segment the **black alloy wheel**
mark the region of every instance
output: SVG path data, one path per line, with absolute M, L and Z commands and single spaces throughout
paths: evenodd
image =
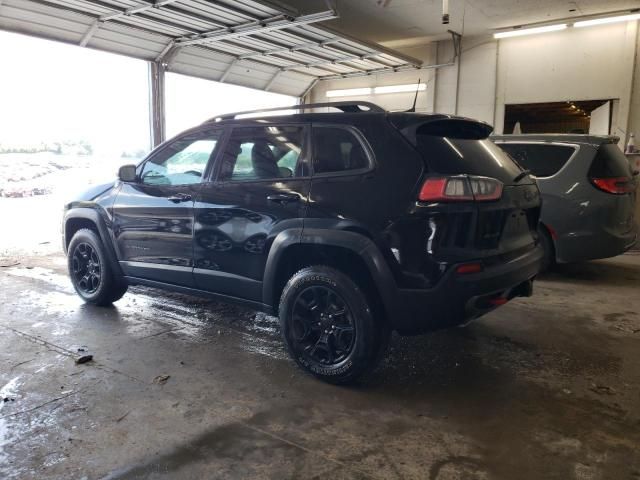
M 89 243 L 80 243 L 74 248 L 72 259 L 72 271 L 77 288 L 86 294 L 92 294 L 96 292 L 100 286 L 101 282 L 102 271 L 100 259 L 94 248 Z
M 128 286 L 120 271 L 116 273 L 105 251 L 105 247 L 97 232 L 84 228 L 76 231 L 68 245 L 68 272 L 75 290 L 84 301 L 94 305 L 107 306 L 118 300 L 126 293 Z
M 292 313 L 289 320 L 293 339 L 298 345 L 297 350 L 310 360 L 326 366 L 330 366 L 338 364 L 348 357 L 354 347 L 356 336 L 356 327 L 352 313 L 345 301 L 334 291 L 326 286 L 309 286 L 299 293 L 294 303 Z
M 283 290 L 278 309 L 283 340 L 292 359 L 305 371 L 329 383 L 345 385 L 354 382 L 373 370 L 383 354 L 389 339 L 390 329 L 371 291 L 358 285 L 349 274 L 327 265 L 313 265 L 301 269 L 290 278 Z

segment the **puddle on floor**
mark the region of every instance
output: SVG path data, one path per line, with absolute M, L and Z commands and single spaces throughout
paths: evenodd
M 279 335 L 279 322 L 277 318 L 263 313 L 232 305 L 216 302 L 211 300 L 141 287 L 132 287 L 122 300 L 115 304 L 116 309 L 104 309 L 85 304 L 75 293 L 68 278 L 49 269 L 41 267 L 15 267 L 5 271 L 10 275 L 44 281 L 54 286 L 56 290 L 43 293 L 27 289 L 18 301 L 39 306 L 39 311 L 49 316 L 68 316 L 86 313 L 91 314 L 98 313 L 115 321 L 122 321 L 128 335 L 138 338 L 156 334 L 150 327 L 151 322 L 162 325 L 166 331 L 170 330 L 192 342 L 208 342 L 221 328 L 228 329 L 240 334 L 242 341 L 241 348 L 249 352 L 267 356 L 273 358 L 286 358 Z M 55 322 L 51 334 L 57 337 L 68 335 L 73 329 L 73 324 L 66 321 Z M 32 324 L 32 328 L 43 329 L 52 328 L 50 323 L 38 320 Z
M 28 278 L 43 281 L 55 285 L 55 287 L 66 291 L 73 292 L 73 288 L 70 280 L 68 276 L 57 273 L 50 269 L 41 267 L 14 267 L 6 270 L 6 273 L 10 275 L 24 278 Z

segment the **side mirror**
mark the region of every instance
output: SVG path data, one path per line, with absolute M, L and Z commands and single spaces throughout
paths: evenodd
M 136 165 L 130 164 L 132 165 L 124 165 L 119 168 L 118 174 L 118 178 L 123 182 L 135 182 L 137 178 Z

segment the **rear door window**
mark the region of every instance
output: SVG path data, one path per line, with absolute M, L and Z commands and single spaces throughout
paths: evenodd
M 220 173 L 220 181 L 249 181 L 283 179 L 297 177 L 303 177 L 308 175 L 304 152 L 305 136 L 305 126 L 266 126 L 264 127 L 234 127 L 232 132 L 223 149 Z
M 369 159 L 361 142 L 350 129 L 336 127 L 313 126 L 313 166 L 315 174 L 349 172 L 369 168 L 370 164 Z
M 533 175 L 537 177 L 549 177 L 554 175 L 567 163 L 577 148 L 566 145 L 519 143 L 509 142 L 497 144 L 525 169 L 530 170 Z
M 631 164 L 619 148 L 615 144 L 609 143 L 600 145 L 589 171 L 590 178 L 608 178 L 631 177 L 632 173 Z

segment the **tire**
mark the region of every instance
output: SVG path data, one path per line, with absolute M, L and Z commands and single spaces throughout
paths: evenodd
M 118 275 L 114 273 L 105 252 L 102 241 L 94 231 L 87 229 L 80 229 L 74 235 L 69 245 L 68 252 L 68 270 L 73 286 L 80 297 L 87 303 L 100 306 L 107 306 L 120 299 L 126 292 L 128 287 L 125 281 Z
M 373 370 L 382 356 L 389 339 L 390 332 L 366 294 L 351 278 L 336 269 L 326 266 L 312 266 L 303 269 L 293 275 L 284 288 L 279 305 L 279 313 L 282 335 L 289 354 L 302 369 L 326 382 L 336 384 L 349 384 Z
M 555 258 L 555 248 L 551 237 L 547 229 L 542 225 L 538 225 L 538 233 L 542 247 L 544 252 L 540 271 L 542 273 L 546 272 L 552 269 L 556 265 Z

